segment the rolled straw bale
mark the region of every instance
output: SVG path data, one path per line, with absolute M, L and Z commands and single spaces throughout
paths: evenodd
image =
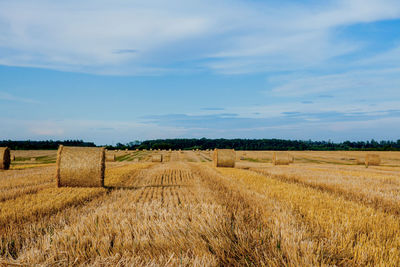
M 273 156 L 272 161 L 274 165 L 289 165 L 290 161 L 290 157 L 289 153 L 285 152 L 273 152 Z
M 36 161 L 36 158 L 33 157 L 31 158 L 30 159 L 31 162 Z
M 60 145 L 57 155 L 57 171 L 56 176 L 58 187 L 63 187 L 67 186 L 74 187 L 104 187 L 105 158 L 105 152 L 104 148 L 71 147 Z
M 11 155 L 10 157 L 10 161 L 15 161 L 15 155 Z
M 0 147 L 0 169 L 7 170 L 9 169 L 10 165 L 10 151 L 8 147 Z
M 107 153 L 106 156 L 106 161 L 109 162 L 113 162 L 117 159 L 116 158 L 115 154 L 111 154 Z
M 359 165 L 365 165 L 365 159 L 363 159 L 357 158 L 356 160 L 356 164 Z
M 294 163 L 294 156 L 289 154 L 289 163 Z
M 134 157 L 133 162 L 139 162 L 139 158 L 135 158 Z
M 381 164 L 381 160 L 379 155 L 377 154 L 367 154 L 366 157 L 365 161 L 365 165 L 368 167 L 369 166 L 379 166 Z
M 160 154 L 156 154 L 158 155 L 152 155 L 152 162 L 162 162 L 163 158 L 164 157 Z
M 215 168 L 216 167 L 235 167 L 236 153 L 234 149 L 216 149 L 215 148 L 213 158 Z

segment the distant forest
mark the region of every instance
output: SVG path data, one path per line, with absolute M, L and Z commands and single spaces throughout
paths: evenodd
M 358 141 L 354 142 L 348 141 L 337 143 L 326 141 L 311 141 L 272 139 L 209 139 L 204 138 L 200 139 L 164 139 L 130 142 L 126 144 L 118 143 L 114 145 L 105 146 L 109 149 L 177 149 L 187 150 L 196 149 L 233 148 L 237 150 L 314 150 L 323 151 L 346 150 L 368 150 L 391 151 L 400 151 L 400 140 L 394 141 Z M 81 140 L 50 141 L 16 141 L 6 140 L 0 142 L 0 147 L 6 146 L 14 150 L 27 150 L 50 149 L 57 149 L 59 145 L 74 146 L 93 147 L 97 146 L 92 142 L 85 142 Z
M 19 141 L 3 140 L 5 141 L 0 141 L 0 147 L 8 147 L 13 150 L 45 150 L 58 149 L 59 145 L 71 146 L 92 147 L 96 147 L 96 145 L 92 142 L 85 142 L 81 140 L 75 140 L 55 141 L 51 140 L 45 141 L 33 141 L 31 140 Z

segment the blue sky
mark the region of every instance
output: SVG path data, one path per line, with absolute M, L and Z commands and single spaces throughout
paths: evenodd
M 0 139 L 82 139 L 102 144 L 158 138 L 190 137 L 229 138 L 273 138 L 342 141 L 346 140 L 399 139 L 400 125 L 400 2 L 396 0 L 280 1 L 235 0 L 225 1 L 121 1 L 90 0 L 86 1 L 54 1 L 0 0 L 0 114 Z

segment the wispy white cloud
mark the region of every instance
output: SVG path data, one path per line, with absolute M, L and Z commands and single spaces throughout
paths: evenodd
M 11 101 L 26 103 L 36 104 L 39 103 L 39 102 L 33 99 L 25 98 L 13 95 L 9 93 L 0 91 L 0 100 Z
M 17 1 L 6 0 L 0 2 L 0 64 L 15 66 L 28 66 L 82 72 L 106 74 L 150 74 L 177 71 L 181 68 L 196 70 L 204 68 L 223 73 L 236 73 L 284 70 L 294 70 L 317 65 L 331 58 L 359 49 L 360 44 L 337 37 L 334 28 L 348 25 L 396 18 L 400 17 L 400 2 L 392 0 L 352 0 L 326 1 L 322 4 L 313 3 L 303 4 L 293 1 L 283 1 L 278 4 L 246 1 L 184 1 L 174 0 L 166 2 L 162 1 L 96 1 L 92 0 L 83 2 L 74 0 L 66 2 L 44 0 L 32 2 L 27 0 Z
M 266 92 L 266 94 L 284 97 L 309 96 L 314 96 L 323 95 L 328 93 L 340 97 L 345 96 L 353 101 L 356 99 L 375 99 L 374 103 L 385 97 L 396 98 L 400 98 L 400 68 L 376 69 L 360 69 L 362 68 L 341 73 L 329 74 L 308 74 L 289 76 L 276 77 L 272 82 L 281 84 Z

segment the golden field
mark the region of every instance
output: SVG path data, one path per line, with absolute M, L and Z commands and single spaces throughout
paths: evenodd
M 301 151 L 290 152 L 295 162 L 284 166 L 272 166 L 272 151 L 236 151 L 236 168 L 214 168 L 212 162 L 212 151 L 107 151 L 116 156 L 114 162 L 106 162 L 105 188 L 57 188 L 55 179 L 57 151 L 11 151 L 16 157 L 8 171 L 0 171 L 0 265 L 23 266 L 288 266 L 400 266 L 400 152 L 378 152 L 382 161 L 380 166 L 366 166 L 357 164 L 357 160 L 364 159 L 367 152 L 329 152 Z M 162 154 L 164 163 L 151 162 L 153 154 Z

